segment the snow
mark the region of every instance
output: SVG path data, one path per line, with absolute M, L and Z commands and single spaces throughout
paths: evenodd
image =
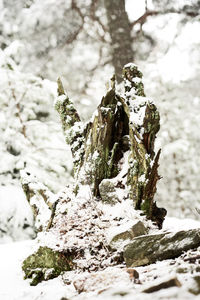
M 12 185 L 8 186 L 0 186 L 0 221 L 1 219 L 0 228 L 0 244 L 8 242 L 27 239 L 35 236 L 33 228 L 33 219 L 32 212 L 25 198 L 23 191 L 20 187 L 16 187 Z
M 145 182 L 146 178 L 145 180 L 145 174 L 142 174 L 138 179 L 139 182 Z
M 109 228 L 106 233 L 107 239 L 110 242 L 113 238 L 115 236 L 126 231 L 130 230 L 137 222 L 137 220 L 133 221 L 135 220 L 125 220 L 124 225 L 122 222 L 122 225 L 118 226 L 114 226 Z
M 28 280 L 23 280 L 23 273 L 21 267 L 21 263 L 27 256 L 31 254 L 34 248 L 34 241 L 23 241 L 9 244 L 1 245 L 0 248 L 0 263 L 1 267 L 0 278 L 1 285 L 0 292 L 0 299 L 5 300 L 34 300 L 38 299 L 49 300 L 60 300 L 62 296 L 66 296 L 66 289 L 60 278 L 55 279 L 48 282 L 43 283 L 38 286 L 34 287 L 30 287 Z
M 103 271 L 87 273 L 81 273 L 67 272 L 55 279 L 40 283 L 36 286 L 30 286 L 28 280 L 23 280 L 23 273 L 21 267 L 22 261 L 37 248 L 37 244 L 35 240 L 11 243 L 0 245 L 0 263 L 1 267 L 0 278 L 1 285 L 0 294 L 0 299 L 5 300 L 59 300 L 63 297 L 70 299 L 78 300 L 89 299 L 93 300 L 97 299 L 101 300 L 105 299 L 109 300 L 113 299 L 132 299 L 141 300 L 146 299 L 151 300 L 153 296 L 154 300 L 171 299 L 190 300 L 194 299 L 194 295 L 187 291 L 191 288 L 195 288 L 195 284 L 193 277 L 198 274 L 195 270 L 197 265 L 184 261 L 182 257 L 194 256 L 199 254 L 200 250 L 190 250 L 181 257 L 174 260 L 167 260 L 143 267 L 139 267 L 135 268 L 139 274 L 139 279 L 141 284 L 135 283 L 130 279 L 126 270 L 123 266 L 113 267 L 107 268 Z M 174 287 L 162 290 L 152 294 L 146 294 L 141 291 L 149 287 L 160 283 L 176 276 L 182 285 L 181 287 Z M 177 228 L 175 229 L 183 228 L 183 221 L 175 218 L 166 218 L 165 229 Z M 188 229 L 200 227 L 200 222 L 196 222 L 188 219 L 185 223 L 184 229 Z M 180 274 L 178 270 L 180 267 L 188 271 Z M 85 291 L 79 294 L 77 289 L 82 289 Z
M 131 69 L 135 67 L 137 67 L 137 65 L 131 62 L 129 63 L 128 63 L 123 67 L 127 68 L 131 68 Z
M 55 107 L 59 104 L 63 104 L 63 103 L 67 98 L 67 97 L 64 93 L 63 95 L 59 95 L 55 100 L 54 103 L 54 107 Z
M 177 218 L 173 217 L 166 217 L 166 218 L 163 224 L 163 230 L 176 231 L 183 230 L 187 230 L 191 229 L 200 228 L 200 223 L 199 221 L 187 218 L 183 219 L 179 219 L 177 222 Z
M 132 77 L 132 82 L 137 83 L 141 83 L 142 81 L 142 79 L 138 77 L 134 77 L 133 79 Z

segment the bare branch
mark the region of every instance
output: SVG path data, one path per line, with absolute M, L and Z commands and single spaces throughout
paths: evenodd
M 70 44 L 71 43 L 75 40 L 76 40 L 79 34 L 83 29 L 84 24 L 85 22 L 85 18 L 80 9 L 77 5 L 75 0 L 72 0 L 71 4 L 71 8 L 76 11 L 77 11 L 77 12 L 80 17 L 82 21 L 80 27 L 66 40 L 66 44 Z
M 104 32 L 108 32 L 108 30 L 104 24 L 102 22 L 98 16 L 97 17 L 95 13 L 96 9 L 96 6 L 98 2 L 98 0 L 92 0 L 92 2 L 90 8 L 90 16 L 92 20 L 97 22 L 100 25 Z
M 20 103 L 24 98 L 27 92 L 27 90 L 24 92 L 20 98 L 21 99 L 17 99 L 14 89 L 11 85 L 11 81 L 9 80 L 8 79 L 8 84 L 10 88 L 13 99 L 14 99 L 17 110 L 17 116 L 20 122 L 21 126 L 22 130 L 21 128 L 21 133 L 23 134 L 24 138 L 28 140 L 31 144 L 31 145 L 35 146 L 33 142 L 30 139 L 27 134 L 26 129 L 27 129 L 25 123 L 22 118 L 21 115 L 21 107 Z
M 191 17 L 195 17 L 199 15 L 198 10 L 197 12 L 193 11 L 185 11 L 181 10 L 169 9 L 162 11 L 158 11 L 148 10 L 148 8 L 142 16 L 141 16 L 136 20 L 131 23 L 131 27 L 133 28 L 136 24 L 140 24 L 143 25 L 146 21 L 146 20 L 149 16 L 158 15 L 162 15 L 171 13 L 178 14 L 182 14 Z M 146 7 L 147 9 L 147 6 Z
M 131 23 L 131 27 L 133 27 L 137 24 L 144 24 L 146 21 L 147 17 L 154 15 L 158 15 L 160 13 L 156 11 L 146 11 L 143 15 L 136 20 Z

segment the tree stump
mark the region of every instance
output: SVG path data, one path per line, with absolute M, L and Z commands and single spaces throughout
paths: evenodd
M 154 199 L 157 181 L 160 179 L 158 172 L 160 149 L 155 155 L 154 150 L 154 142 L 160 127 L 159 123 L 160 119 L 159 113 L 154 103 L 145 96 L 142 80 L 142 74 L 134 63 L 129 63 L 123 67 L 123 82 L 119 85 L 116 84 L 114 75 L 111 80 L 110 87 L 106 95 L 102 98 L 101 102 L 91 120 L 85 124 L 82 123 L 77 111 L 65 92 L 60 79 L 58 81 L 58 97 L 55 103 L 55 107 L 59 114 L 67 143 L 70 145 L 74 163 L 74 175 L 76 182 L 76 190 L 80 184 L 86 185 L 90 185 L 93 196 L 101 198 L 100 185 L 105 180 L 115 180 L 115 186 L 122 189 L 128 188 L 128 197 L 132 199 L 136 209 L 142 210 L 147 217 L 153 221 L 161 228 L 166 212 L 165 208 L 158 208 Z M 125 165 L 127 166 L 126 172 L 122 174 Z

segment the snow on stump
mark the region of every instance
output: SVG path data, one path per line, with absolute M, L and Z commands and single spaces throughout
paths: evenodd
M 116 86 L 114 76 L 111 80 L 110 88 L 107 93 L 103 98 L 92 118 L 88 123 L 83 124 L 76 110 L 65 92 L 60 79 L 58 81 L 58 97 L 55 103 L 55 108 L 59 112 L 66 141 L 71 147 L 74 163 L 74 175 L 76 182 L 75 192 L 81 184 L 86 185 L 90 185 L 93 196 L 100 197 L 103 201 L 114 204 L 121 199 L 128 197 L 133 200 L 135 208 L 143 211 L 146 216 L 154 222 L 161 228 L 166 212 L 165 208 L 158 208 L 154 199 L 157 182 L 160 178 L 157 171 L 160 153 L 160 149 L 156 155 L 154 152 L 154 142 L 158 131 L 160 127 L 159 122 L 160 119 L 158 110 L 151 100 L 145 96 L 142 80 L 142 74 L 134 63 L 128 63 L 123 70 L 123 76 L 124 80 L 121 85 Z
M 110 88 L 98 107 L 91 120 L 85 124 L 82 123 L 78 113 L 64 91 L 60 78 L 58 82 L 58 96 L 55 102 L 55 107 L 59 114 L 67 143 L 70 145 L 74 163 L 74 172 L 75 182 L 74 186 L 65 187 L 62 191 L 55 195 L 50 192 L 47 187 L 37 182 L 36 178 L 26 171 L 22 172 L 22 186 L 28 201 L 32 208 L 34 215 L 40 247 L 38 251 L 27 258 L 22 265 L 25 273 L 25 278 L 31 278 L 34 285 L 41 281 L 56 277 L 63 271 L 71 270 L 84 271 L 98 271 L 123 262 L 123 247 L 141 235 L 146 235 L 151 228 L 161 229 L 166 213 L 166 209 L 157 207 L 154 197 L 159 176 L 157 171 L 160 152 L 154 154 L 154 143 L 159 127 L 159 114 L 156 107 L 151 100 L 145 97 L 142 79 L 142 74 L 135 65 L 131 63 L 125 66 L 123 70 L 124 82 L 117 86 L 114 76 L 111 80 Z M 109 235 L 112 239 L 108 240 L 109 228 L 115 228 L 115 234 Z M 62 262 L 63 269 L 59 263 Z

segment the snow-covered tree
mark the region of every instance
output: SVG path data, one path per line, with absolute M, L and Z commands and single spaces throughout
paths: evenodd
M 0 11 L 1 79 L 1 89 L 0 94 L 2 106 L 1 115 L 1 128 L 2 136 L 1 145 L 3 162 L 1 166 L 1 185 L 19 184 L 19 171 L 26 165 L 53 191 L 57 191 L 60 185 L 64 184 L 70 180 L 71 158 L 65 145 L 57 115 L 53 110 L 53 100 L 56 90 L 55 84 L 43 78 L 47 78 L 55 82 L 58 76 L 61 76 L 70 98 L 74 100 L 75 106 L 79 108 L 80 116 L 86 119 L 91 116 L 97 103 L 105 91 L 104 85 L 105 79 L 112 76 L 114 68 L 111 30 L 106 15 L 106 2 L 100 1 L 36 1 L 0 1 Z M 199 206 L 198 202 L 199 194 L 198 176 L 199 152 L 198 132 L 199 90 L 198 85 L 200 56 L 198 51 L 200 42 L 199 37 L 199 1 L 143 1 L 143 6 L 140 15 L 135 15 L 136 2 L 125 0 L 120 2 L 126 9 L 129 18 L 130 28 L 130 36 L 127 49 L 132 46 L 134 59 L 141 67 L 145 79 L 147 94 L 153 97 L 161 113 L 161 129 L 159 134 L 157 147 L 162 146 L 163 150 L 161 154 L 161 174 L 163 178 L 159 184 L 158 199 L 171 215 L 199 217 L 195 213 L 195 208 Z M 118 48 L 123 51 L 123 46 Z
M 48 80 L 43 80 L 31 74 L 24 74 L 19 71 L 16 65 L 11 58 L 1 51 L 0 56 L 0 62 L 1 66 L 0 73 L 1 80 L 0 85 L 0 101 L 1 105 L 0 120 L 0 127 L 1 139 L 0 144 L 1 154 L 0 187 L 1 213 L 0 236 L 8 235 L 14 239 L 19 239 L 26 236 L 26 228 L 33 227 L 33 221 L 29 209 L 26 205 L 21 189 L 20 178 L 20 171 L 26 167 L 30 172 L 35 174 L 52 191 L 58 191 L 62 185 L 68 184 L 70 180 L 71 164 L 70 153 L 65 145 L 60 128 L 59 124 L 55 122 L 55 112 L 53 108 L 53 103 L 56 91 L 55 83 L 53 83 Z M 33 231 L 29 230 L 27 234 L 33 236 Z M 2 209 L 5 203 L 7 213 Z M 25 211 L 19 209 L 23 207 Z M 23 203 L 20 204 L 19 198 Z

